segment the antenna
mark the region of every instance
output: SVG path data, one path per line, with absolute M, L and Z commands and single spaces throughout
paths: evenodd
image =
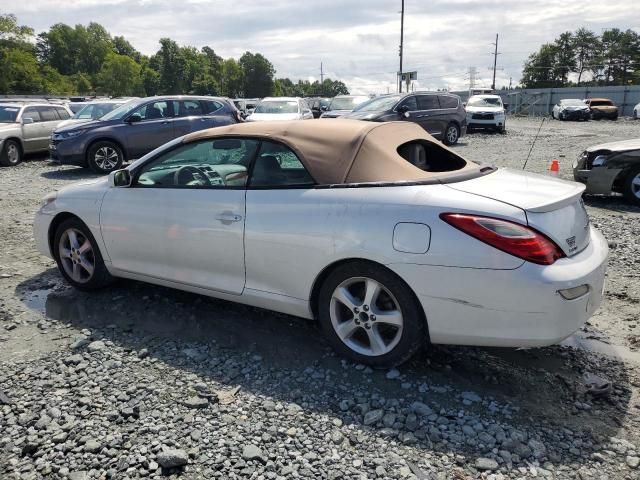
M 532 143 L 527 157 L 524 163 L 522 170 L 525 170 L 526 166 L 531 154 L 541 129 L 547 117 L 543 117 L 541 123 Z

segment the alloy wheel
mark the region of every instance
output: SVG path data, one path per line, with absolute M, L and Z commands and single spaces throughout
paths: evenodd
M 80 230 L 74 228 L 70 228 L 63 232 L 59 242 L 59 255 L 60 261 L 67 275 L 74 281 L 78 283 L 87 283 L 92 277 L 95 270 L 96 262 L 93 247 L 90 241 Z
M 639 199 L 640 199 L 640 172 L 635 175 L 631 181 L 631 191 L 634 196 Z
M 13 143 L 11 143 L 7 145 L 6 152 L 7 158 L 9 163 L 13 165 L 14 164 L 18 163 L 20 159 L 20 153 L 18 147 Z
M 354 277 L 346 280 L 337 286 L 332 295 L 330 305 L 330 317 L 333 328 L 342 342 L 353 351 L 366 356 L 381 356 L 393 350 L 401 339 L 403 328 L 403 316 L 399 303 L 387 288 L 378 281 L 365 277 Z
M 452 125 L 453 126 L 449 126 L 446 132 L 446 137 L 449 143 L 453 144 L 457 141 L 458 137 L 458 131 L 456 127 Z
M 116 149 L 108 146 L 104 146 L 97 150 L 94 157 L 95 163 L 100 169 L 105 170 L 110 170 L 116 167 L 119 159 L 119 155 Z

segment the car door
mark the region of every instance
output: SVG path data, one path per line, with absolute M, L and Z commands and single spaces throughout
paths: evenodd
M 415 95 L 406 96 L 396 107 L 395 110 L 399 115 L 398 120 L 409 121 L 416 123 L 422 126 L 422 119 L 418 107 L 417 100 Z
M 245 250 L 246 276 L 246 289 L 290 296 L 292 291 L 291 285 L 296 283 L 300 266 L 289 259 L 293 258 L 302 258 L 308 255 L 308 246 L 303 242 L 296 240 L 313 230 L 313 217 L 317 204 L 314 200 L 315 183 L 296 154 L 285 145 L 274 141 L 263 141 L 253 167 L 247 191 L 246 203 Z
M 233 123 L 230 116 L 223 107 L 222 103 L 215 101 L 182 100 L 180 101 L 173 101 L 174 117 L 174 131 L 176 137 L 200 130 Z
M 171 101 L 157 100 L 143 105 L 131 113 L 120 127 L 126 130 L 126 146 L 129 158 L 138 158 L 178 136 L 174 134 L 172 105 Z M 131 118 L 136 114 L 139 115 L 139 121 L 131 122 Z
M 40 141 L 38 143 L 38 150 L 44 150 L 48 149 L 49 140 L 52 132 L 57 126 L 61 120 L 54 106 L 40 106 L 37 107 L 40 114 L 42 130 L 41 131 L 42 136 Z
M 46 149 L 48 145 L 48 138 L 46 135 L 46 126 L 44 126 L 37 106 L 28 106 L 24 108 L 21 116 L 22 140 L 25 153 L 33 152 Z M 34 123 L 24 123 L 25 118 L 31 118 Z
M 442 125 L 442 117 L 440 109 L 440 106 L 437 95 L 417 95 L 419 123 L 429 134 L 440 137 L 443 133 L 446 125 Z
M 254 139 L 208 139 L 184 145 L 180 143 L 146 163 L 133 173 L 132 186 L 125 188 L 110 188 L 104 198 L 100 213 L 101 231 L 112 266 L 121 271 L 196 287 L 233 294 L 242 294 L 245 282 L 244 245 L 245 187 L 249 165 L 255 155 L 259 142 Z

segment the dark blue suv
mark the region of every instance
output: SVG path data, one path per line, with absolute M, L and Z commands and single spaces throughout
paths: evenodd
M 49 149 L 51 159 L 59 163 L 88 167 L 96 173 L 106 173 L 119 169 L 124 161 L 138 158 L 170 140 L 198 130 L 237 123 L 242 121 L 241 115 L 232 102 L 225 98 L 202 96 L 161 96 L 133 100 L 126 103 L 97 120 L 61 128 L 54 131 L 51 137 Z

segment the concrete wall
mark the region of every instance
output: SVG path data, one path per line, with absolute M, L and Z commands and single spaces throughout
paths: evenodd
M 495 92 L 502 97 L 503 103 L 508 104 L 508 113 L 538 116 L 549 115 L 554 105 L 562 99 L 577 98 L 579 99 L 601 97 L 610 99 L 619 107 L 621 116 L 631 116 L 635 105 L 640 104 L 640 85 L 632 85 L 628 86 L 580 87 L 537 89 L 524 89 L 502 90 Z M 451 92 L 457 94 L 465 101 L 468 97 L 468 91 Z

